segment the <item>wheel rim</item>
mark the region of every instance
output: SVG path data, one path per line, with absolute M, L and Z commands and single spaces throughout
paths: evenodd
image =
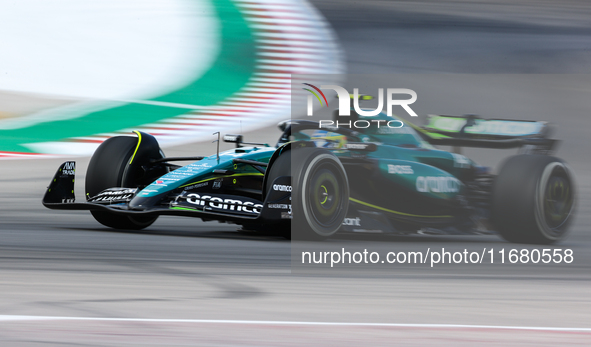
M 342 178 L 333 173 L 339 168 L 331 162 L 324 162 L 317 167 L 309 176 L 310 178 L 306 187 L 308 197 L 305 202 L 307 209 L 310 213 L 315 223 L 324 228 L 329 228 L 340 222 L 336 220 L 339 218 L 339 210 L 342 209 L 342 193 L 340 186 L 345 183 Z
M 575 199 L 573 187 L 569 172 L 565 165 L 559 162 L 554 162 L 547 166 L 542 175 L 539 187 L 537 221 L 541 231 L 548 238 L 552 240 L 558 240 L 565 234 L 567 230 L 566 226 L 570 220 L 574 206 Z
M 574 200 L 570 181 L 565 171 L 561 168 L 557 167 L 548 180 L 545 189 L 543 200 L 544 218 L 549 228 L 556 233 L 559 233 L 561 228 L 569 218 Z

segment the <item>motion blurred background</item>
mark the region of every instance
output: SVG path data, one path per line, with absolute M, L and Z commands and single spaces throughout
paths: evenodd
M 0 158 L 0 246 L 0 340 L 4 346 L 82 345 L 193 346 L 356 346 L 360 345 L 451 346 L 498 345 L 525 346 L 586 345 L 591 341 L 591 304 L 588 296 L 591 273 L 589 127 L 591 80 L 591 6 L 585 1 L 518 0 L 514 1 L 302 1 L 298 0 L 126 1 L 0 1 Z M 211 132 L 243 132 L 247 139 L 275 143 L 279 134 L 273 123 L 290 117 L 290 78 L 292 74 L 365 74 L 399 76 L 392 87 L 428 86 L 416 103 L 418 113 L 476 113 L 486 117 L 548 120 L 557 125 L 556 137 L 564 141 L 557 153 L 573 167 L 579 188 L 578 213 L 569 238 L 555 247 L 574 249 L 575 261 L 571 264 L 510 264 L 454 265 L 432 268 L 411 265 L 355 272 L 324 271 L 314 274 L 290 274 L 290 241 L 236 230 L 232 225 L 162 217 L 148 230 L 132 233 L 107 229 L 96 223 L 88 213 L 48 211 L 39 202 L 54 171 L 66 158 L 77 160 L 77 193 L 81 195 L 89 155 L 104 138 L 138 129 L 156 134 L 168 156 L 209 154 L 214 151 Z M 377 235 L 369 241 L 347 235 L 328 242 L 386 252 L 444 248 L 449 251 L 522 248 L 495 237 L 388 237 Z M 499 157 L 486 151 L 472 151 L 468 156 L 497 164 Z M 412 324 L 408 325 L 321 325 L 313 322 Z M 110 318 L 115 320 L 67 320 L 58 317 Z M 287 321 L 312 323 L 277 325 Z

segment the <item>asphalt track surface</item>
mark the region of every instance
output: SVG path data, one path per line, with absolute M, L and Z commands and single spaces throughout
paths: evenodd
M 153 226 L 142 232 L 123 232 L 102 227 L 87 213 L 44 210 L 40 202 L 44 190 L 62 159 L 0 161 L 0 345 L 5 346 L 112 346 L 116 345 L 145 346 L 327 346 L 392 345 L 415 346 L 527 346 L 590 345 L 591 330 L 591 232 L 589 140 L 589 78 L 583 75 L 525 78 L 512 76 L 486 79 L 472 76 L 452 77 L 450 73 L 520 74 L 525 73 L 579 74 L 591 70 L 591 40 L 586 26 L 591 20 L 591 10 L 578 2 L 565 2 L 558 8 L 551 2 L 520 2 L 520 6 L 487 4 L 488 13 L 468 2 L 445 4 L 422 2 L 397 3 L 341 1 L 316 3 L 339 34 L 351 73 L 424 73 L 419 83 L 409 75 L 402 81 L 415 84 L 424 103 L 417 103 L 418 114 L 434 111 L 468 113 L 467 108 L 491 112 L 496 104 L 507 117 L 535 119 L 542 115 L 558 125 L 557 136 L 565 141 L 557 153 L 572 165 L 579 189 L 577 216 L 569 238 L 555 247 L 574 250 L 573 264 L 478 264 L 365 266 L 353 271 L 339 268 L 291 271 L 291 243 L 280 238 L 237 231 L 233 225 L 162 216 Z M 377 235 L 369 238 L 342 236 L 327 243 L 330 247 L 363 248 L 376 252 L 442 250 L 473 251 L 544 247 L 508 244 L 495 236 L 420 236 L 396 237 Z M 169 156 L 211 154 L 215 145 L 205 142 L 166 151 Z M 77 193 L 81 197 L 88 158 L 77 158 Z M 271 128 L 245 137 L 274 143 L 279 133 Z M 488 151 L 469 151 L 469 156 L 496 164 L 499 156 Z M 466 93 L 468 100 L 437 99 L 437 90 L 451 95 Z M 479 98 L 478 87 L 505 99 Z M 531 101 L 543 93 L 556 93 L 537 103 Z M 108 320 L 65 319 L 61 317 L 112 318 Z M 354 325 L 328 325 L 324 323 L 367 323 Z M 533 92 L 535 84 L 547 88 Z M 437 78 L 429 73 L 440 73 L 446 76 Z M 521 82 L 508 83 L 514 77 Z

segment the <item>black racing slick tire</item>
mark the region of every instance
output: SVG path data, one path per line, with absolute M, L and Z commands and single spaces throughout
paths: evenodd
M 537 244 L 552 244 L 565 238 L 569 225 L 573 219 L 576 200 L 575 187 L 571 170 L 561 159 L 549 156 L 539 155 L 518 155 L 509 158 L 501 168 L 493 186 L 491 205 L 491 220 L 493 225 L 503 238 L 509 242 Z
M 134 137 L 122 136 L 118 136 L 107 139 L 99 146 L 91 158 L 88 168 L 85 185 L 87 196 L 91 197 L 96 195 L 107 188 L 120 187 L 127 187 L 132 188 L 137 187 L 136 176 L 129 171 L 129 164 L 130 160 L 136 149 L 138 143 L 138 139 Z M 151 225 L 158 218 L 153 216 L 132 216 L 119 215 L 102 211 L 91 211 L 91 213 L 98 222 L 106 226 L 117 229 L 138 230 L 145 228 Z
M 349 203 L 349 183 L 344 167 L 338 158 L 327 150 L 316 148 L 297 148 L 290 151 L 290 155 L 292 182 L 292 212 L 293 216 L 291 230 L 292 240 L 314 240 L 325 239 L 333 235 L 339 230 L 346 215 Z

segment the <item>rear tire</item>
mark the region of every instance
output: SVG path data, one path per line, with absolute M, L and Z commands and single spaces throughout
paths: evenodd
M 99 146 L 93 155 L 88 167 L 85 185 L 87 196 L 91 197 L 96 195 L 107 188 L 120 187 L 134 188 L 138 186 L 137 177 L 137 173 L 133 173 L 129 169 L 129 162 L 136 148 L 138 141 L 136 137 L 120 136 L 107 139 Z M 91 211 L 91 213 L 98 222 L 106 226 L 117 229 L 139 230 L 149 226 L 158 218 L 151 216 L 127 216 L 101 211 Z
M 494 184 L 493 188 L 491 210 L 491 220 L 495 228 L 505 240 L 518 243 L 551 244 L 559 241 L 565 238 L 569 225 L 573 218 L 575 203 L 575 188 L 571 172 L 567 165 L 560 159 L 554 157 L 539 155 L 519 155 L 510 158 L 504 163 Z

